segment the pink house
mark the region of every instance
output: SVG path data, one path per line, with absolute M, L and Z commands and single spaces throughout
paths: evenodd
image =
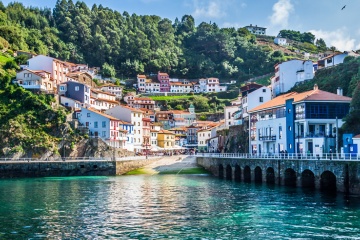
M 160 92 L 170 92 L 170 86 L 169 75 L 167 73 L 163 73 L 159 72 L 158 73 L 157 77 L 159 82 L 160 82 Z

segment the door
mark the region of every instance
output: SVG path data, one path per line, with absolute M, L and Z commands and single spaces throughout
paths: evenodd
M 313 152 L 313 143 L 312 142 L 308 142 L 308 151 L 311 155 Z

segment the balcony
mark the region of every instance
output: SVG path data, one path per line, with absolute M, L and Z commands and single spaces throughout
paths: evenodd
M 268 136 L 259 136 L 259 140 L 262 141 L 276 141 L 276 135 L 272 135 Z

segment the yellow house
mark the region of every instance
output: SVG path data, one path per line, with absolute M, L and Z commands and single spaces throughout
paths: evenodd
M 175 134 L 172 132 L 165 130 L 161 130 L 158 132 L 158 136 L 157 138 L 158 142 L 158 146 L 165 149 L 169 149 L 174 148 L 175 144 Z

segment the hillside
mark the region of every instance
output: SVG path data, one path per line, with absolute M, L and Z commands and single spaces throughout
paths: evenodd
M 0 12 L 2 20 L 0 24 L 0 36 L 4 40 L 0 45 L 0 50 L 7 51 L 23 50 L 51 56 L 76 63 L 86 63 L 92 66 L 115 66 L 114 72 L 120 78 L 134 78 L 139 72 L 148 74 L 160 71 L 168 72 L 171 77 L 194 79 L 204 77 L 217 77 L 221 80 L 234 79 L 245 81 L 251 77 L 263 75 L 273 71 L 274 64 L 286 60 L 286 55 L 290 53 L 285 49 L 280 49 L 273 45 L 267 47 L 256 41 L 256 37 L 244 28 L 219 28 L 216 23 L 207 23 L 203 22 L 196 26 L 192 15 L 185 15 L 173 22 L 168 19 L 153 15 L 140 16 L 135 14 L 130 15 L 126 12 L 121 13 L 95 4 L 90 8 L 83 2 L 74 2 L 70 0 L 59 0 L 53 9 L 26 8 L 21 3 L 11 3 L 7 6 L 0 4 Z

